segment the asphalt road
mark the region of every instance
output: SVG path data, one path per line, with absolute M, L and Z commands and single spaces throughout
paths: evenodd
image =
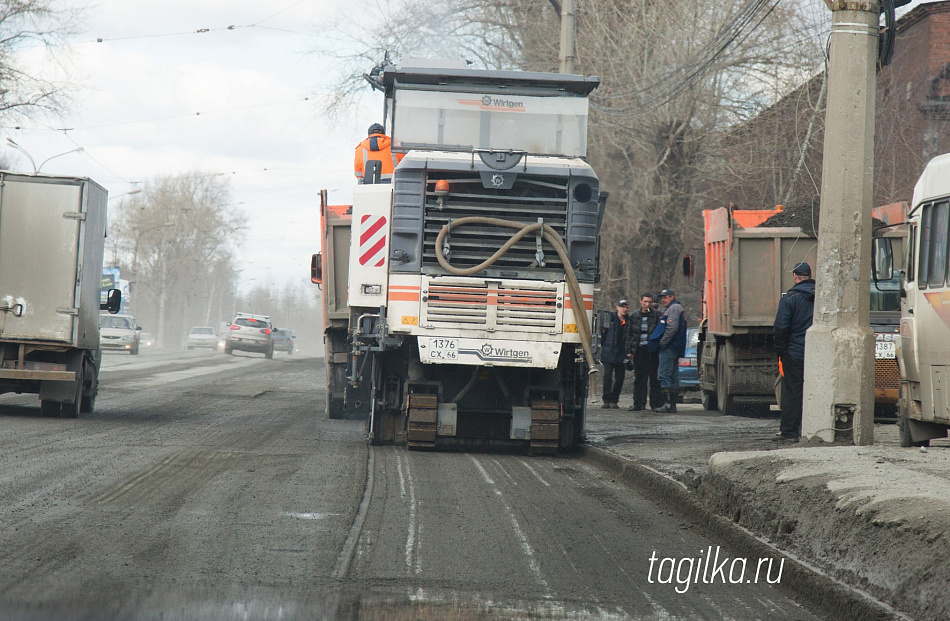
M 324 420 L 321 359 L 292 356 L 225 355 L 197 352 L 105 354 L 96 412 L 73 420 L 42 418 L 35 395 L 3 395 L 0 402 L 0 618 L 77 619 L 95 618 L 192 619 L 480 619 L 513 618 L 677 619 L 817 619 L 765 581 L 768 567 L 719 549 L 718 564 L 709 562 L 718 546 L 689 523 L 658 508 L 577 457 L 535 458 L 510 454 L 409 452 L 399 447 L 369 447 L 365 441 L 365 422 Z M 769 576 L 778 577 L 777 558 Z

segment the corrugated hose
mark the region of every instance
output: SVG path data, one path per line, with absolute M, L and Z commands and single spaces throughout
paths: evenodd
M 551 226 L 540 222 L 527 225 L 521 222 L 485 217 L 465 217 L 450 222 L 441 229 L 435 243 L 436 258 L 443 268 L 453 274 L 463 276 L 474 275 L 492 265 L 521 239 L 542 228 L 544 238 L 554 249 L 564 265 L 573 314 L 577 322 L 578 330 L 590 373 L 596 372 L 594 359 L 591 348 L 592 338 L 585 305 L 578 281 L 562 238 Z M 468 268 L 458 268 L 451 266 L 442 253 L 442 241 L 451 229 L 470 224 L 484 224 L 516 229 L 520 229 L 490 257 L 478 265 Z

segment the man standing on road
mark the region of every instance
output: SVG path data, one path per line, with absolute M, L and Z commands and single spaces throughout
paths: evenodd
M 603 409 L 618 408 L 619 396 L 624 382 L 626 351 L 627 313 L 629 305 L 627 299 L 621 299 L 616 306 L 617 312 L 611 316 L 608 324 L 601 329 L 601 361 L 604 367 L 603 390 Z
M 654 296 L 650 293 L 643 293 L 640 299 L 640 308 L 630 316 L 627 340 L 627 356 L 633 361 L 634 377 L 634 401 L 629 411 L 641 411 L 646 407 L 649 388 L 650 407 L 655 408 L 662 406 L 664 402 L 658 378 L 659 353 L 649 351 L 648 340 L 659 322 L 659 313 L 653 308 Z
M 805 348 L 805 333 L 812 324 L 815 293 L 815 282 L 812 278 L 810 265 L 802 261 L 793 268 L 794 286 L 784 294 L 779 303 L 773 327 L 774 331 L 774 342 L 779 354 L 779 361 L 782 377 L 780 431 L 775 438 L 776 441 L 794 441 L 800 438 L 802 419 Z
M 686 344 L 687 324 L 682 305 L 675 297 L 674 291 L 670 289 L 664 289 L 660 294 L 660 301 L 665 307 L 665 313 L 660 317 L 659 326 L 664 327 L 659 342 L 659 365 L 658 374 L 661 386 L 666 395 L 666 404 L 660 407 L 653 408 L 655 412 L 668 413 L 677 413 L 676 405 L 679 384 L 678 379 L 678 360 L 685 355 Z

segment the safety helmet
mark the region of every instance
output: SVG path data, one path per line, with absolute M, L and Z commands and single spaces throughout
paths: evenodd
M 368 127 L 368 135 L 379 134 L 384 134 L 385 132 L 384 126 L 378 123 L 375 123 Z

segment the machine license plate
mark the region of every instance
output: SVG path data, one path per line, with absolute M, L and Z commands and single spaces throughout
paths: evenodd
M 440 338 L 429 338 L 425 355 L 431 360 L 457 360 L 458 357 L 459 345 L 458 339 Z
M 896 356 L 895 342 L 876 342 L 875 353 L 875 359 L 894 359 Z

